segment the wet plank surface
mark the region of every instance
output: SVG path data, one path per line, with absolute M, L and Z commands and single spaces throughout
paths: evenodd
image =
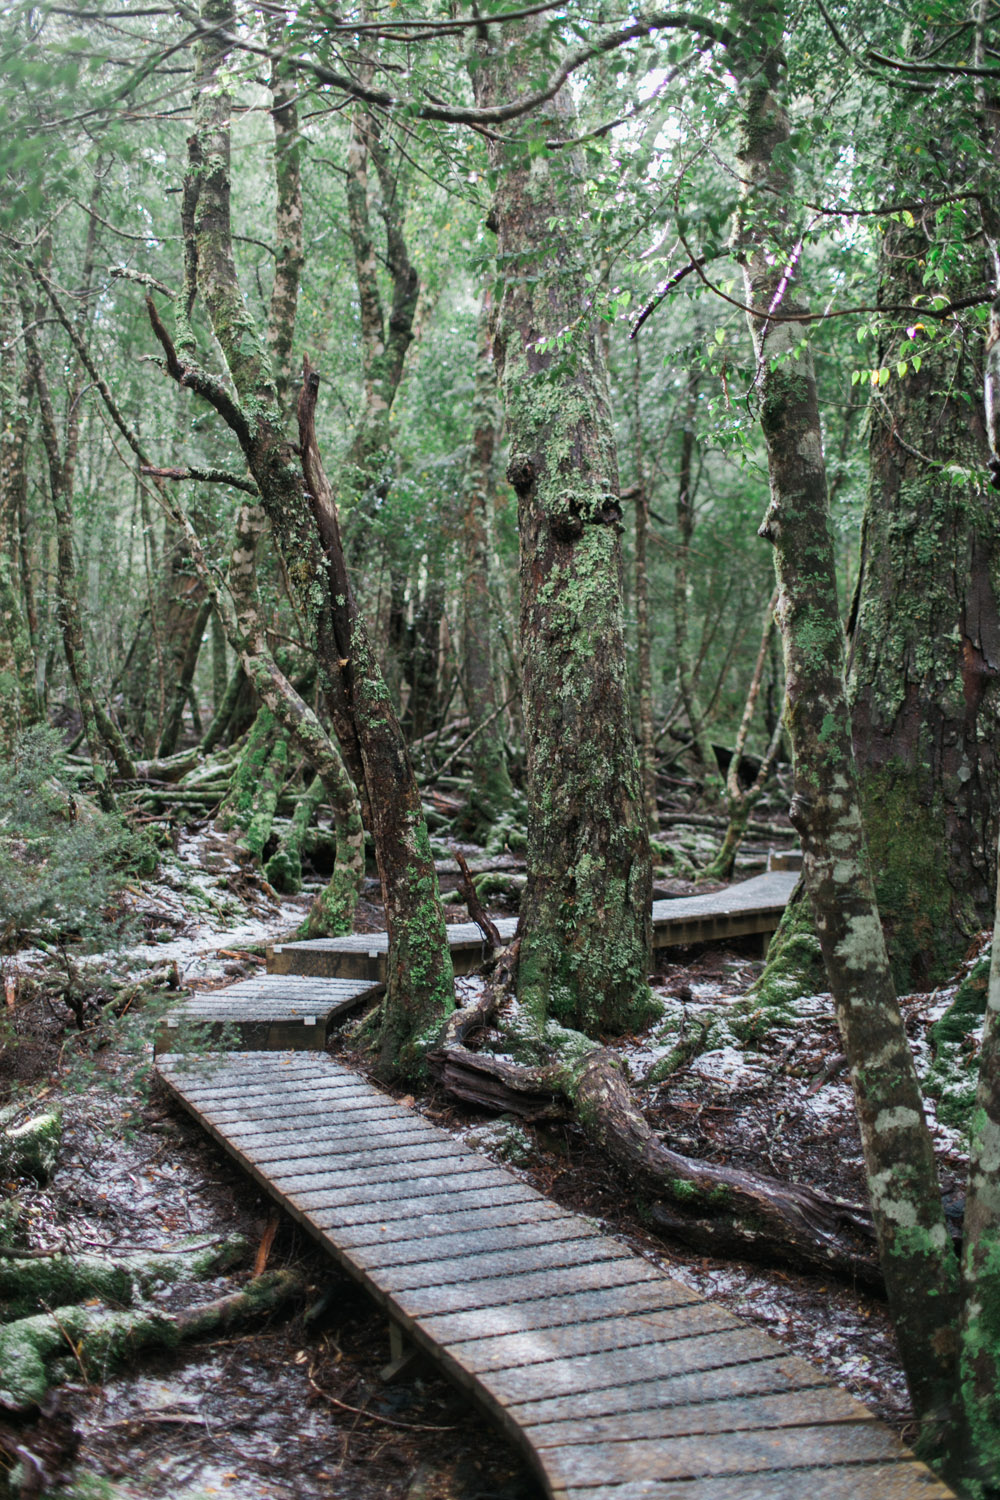
M 774 932 L 798 879 L 797 872 L 776 870 L 738 883 L 714 894 L 663 900 L 653 902 L 653 945 L 656 949 L 725 938 Z M 273 945 L 268 951 L 268 968 L 274 974 L 324 975 L 385 980 L 388 946 L 385 932 Z M 448 935 L 456 973 L 468 973 L 485 957 L 484 937 L 475 923 L 449 924 Z M 508 943 L 516 933 L 516 918 L 502 918 L 496 923 L 502 939 Z
M 249 1051 L 201 1057 L 165 1054 L 157 1060 L 161 1076 L 180 1104 L 379 1301 L 391 1318 L 488 1409 L 525 1451 L 554 1500 L 853 1500 L 942 1500 L 951 1495 L 866 1409 L 772 1339 L 667 1277 L 581 1216 L 567 1212 L 323 1054 Z
M 196 991 L 174 1006 L 160 1028 L 156 1042 L 156 1051 L 181 1051 L 179 1038 L 188 1037 L 193 1045 L 228 1040 L 242 1050 L 322 1049 L 333 1020 L 359 1005 L 378 988 L 377 981 L 300 975 L 290 976 L 267 973 L 212 991 Z

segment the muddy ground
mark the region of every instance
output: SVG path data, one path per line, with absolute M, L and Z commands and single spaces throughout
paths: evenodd
M 148 1357 L 124 1375 L 79 1366 L 61 1391 L 61 1408 L 80 1436 L 74 1493 L 172 1497 L 231 1496 L 244 1500 L 393 1497 L 409 1500 L 535 1500 L 542 1490 L 497 1429 L 431 1370 L 389 1387 L 379 1377 L 388 1356 L 388 1329 L 371 1303 L 289 1222 L 273 1215 L 268 1202 L 158 1089 L 149 1069 L 153 1013 L 114 1017 L 114 1006 L 81 1036 L 67 1029 L 64 1008 L 38 990 L 38 960 L 23 954 L 17 970 L 6 970 L 6 1044 L 0 1059 L 0 1099 L 63 1100 L 66 1135 L 52 1181 L 4 1185 L 20 1205 L 22 1242 L 36 1249 L 128 1251 L 241 1231 L 257 1255 L 273 1234 L 266 1264 L 298 1270 L 308 1289 L 291 1314 L 176 1353 Z M 747 950 L 681 953 L 655 977 L 665 1017 L 649 1035 L 627 1039 L 622 1049 L 651 1118 L 669 1144 L 684 1152 L 810 1183 L 853 1200 L 863 1200 L 860 1149 L 828 996 L 805 1002 L 797 1024 L 769 1029 L 748 1050 L 728 1028 L 726 1016 L 761 967 Z M 534 1130 L 477 1113 L 433 1092 L 418 1103 L 431 1117 L 568 1207 L 587 1212 L 648 1259 L 815 1361 L 905 1435 L 910 1435 L 908 1404 L 884 1305 L 858 1288 L 786 1269 L 719 1262 L 650 1235 L 611 1174 L 572 1126 Z M 128 955 L 134 969 L 168 961 L 183 983 L 215 986 L 258 970 L 262 940 L 286 934 L 302 907 L 241 881 L 222 859 L 206 905 L 193 914 L 181 875 L 141 897 L 147 941 Z M 713 1018 L 705 1050 L 658 1088 L 641 1089 L 643 1074 L 707 1014 Z M 946 1187 L 959 1194 L 963 1162 L 958 1134 L 941 1125 L 936 1133 Z M 163 1306 L 218 1296 L 252 1274 L 246 1270 L 197 1288 L 163 1289 Z M 921 995 L 906 1002 L 917 1043 L 942 1000 Z M 379 925 L 376 905 L 361 914 L 365 926 Z

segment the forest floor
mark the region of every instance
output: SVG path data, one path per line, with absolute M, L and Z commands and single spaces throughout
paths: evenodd
M 151 1039 L 160 1006 L 114 1018 L 111 1006 L 82 1033 L 68 1028 L 63 1008 L 43 988 L 48 959 L 24 952 L 4 971 L 5 1029 L 0 1057 L 0 1102 L 61 1103 L 64 1125 L 62 1150 L 50 1181 L 4 1184 L 19 1206 L 21 1241 L 37 1250 L 122 1252 L 163 1248 L 196 1234 L 202 1242 L 240 1230 L 263 1266 L 295 1269 L 309 1289 L 294 1313 L 171 1353 L 147 1356 L 126 1375 L 78 1365 L 60 1391 L 59 1413 L 41 1422 L 71 1422 L 80 1440 L 73 1482 L 61 1495 L 195 1499 L 218 1495 L 249 1499 L 536 1500 L 542 1490 L 500 1433 L 430 1368 L 408 1383 L 384 1386 L 378 1373 L 388 1357 L 387 1327 L 372 1303 L 271 1205 L 186 1116 L 171 1108 L 151 1073 Z M 798 1004 L 799 1019 L 741 1042 L 726 1015 L 760 970 L 760 961 L 735 947 L 665 954 L 653 985 L 665 1009 L 652 1031 L 620 1045 L 650 1121 L 681 1152 L 804 1182 L 864 1202 L 860 1147 L 829 996 Z M 910 1412 L 885 1307 L 876 1297 L 830 1278 L 703 1257 L 649 1233 L 617 1180 L 572 1126 L 529 1127 L 463 1107 L 437 1091 L 414 1101 L 426 1114 L 563 1205 L 589 1214 L 651 1262 L 813 1360 L 907 1437 Z M 234 864 L 208 830 L 191 830 L 153 882 L 130 893 L 145 940 L 105 961 L 130 978 L 173 963 L 181 985 L 214 987 L 261 970 L 263 942 L 289 936 L 309 897 L 281 900 Z M 704 1049 L 665 1083 L 642 1091 L 641 1079 L 654 1061 L 707 1016 L 712 1021 Z M 934 1121 L 945 1192 L 959 1194 L 964 1163 L 960 1133 Z M 196 1288 L 173 1287 L 154 1294 L 165 1310 L 231 1290 L 250 1274 L 245 1269 Z M 929 1025 L 951 995 L 943 992 L 903 1001 L 919 1059 Z M 362 903 L 360 926 L 380 926 L 378 905 Z

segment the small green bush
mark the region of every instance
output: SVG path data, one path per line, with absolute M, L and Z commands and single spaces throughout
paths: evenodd
M 111 947 L 127 936 L 127 923 L 115 897 L 130 879 L 155 869 L 155 850 L 117 813 L 104 813 L 69 787 L 65 757 L 58 735 L 52 729 L 35 727 L 20 736 L 9 759 L 0 760 L 0 955 L 31 941 L 92 952 Z

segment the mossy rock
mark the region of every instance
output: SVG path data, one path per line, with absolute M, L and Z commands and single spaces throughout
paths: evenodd
M 46 1182 L 54 1171 L 62 1138 L 62 1122 L 60 1113 L 55 1109 L 32 1117 L 18 1125 L 9 1124 L 0 1119 L 0 1174 L 6 1176 L 33 1177 L 41 1182 Z M 15 1116 L 15 1111 L 5 1111 L 10 1116 Z

